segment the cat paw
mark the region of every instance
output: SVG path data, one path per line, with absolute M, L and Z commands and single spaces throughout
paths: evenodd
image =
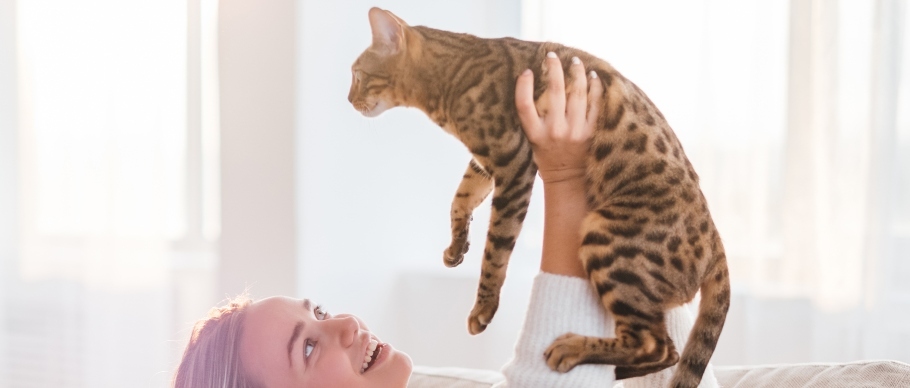
M 568 372 L 583 361 L 583 352 L 586 340 L 584 336 L 572 333 L 568 333 L 557 338 L 548 348 L 544 354 L 547 364 L 551 370 L 557 371 L 563 373 Z
M 480 304 L 476 304 L 469 316 L 468 321 L 468 330 L 471 335 L 476 335 L 484 331 L 492 320 L 493 317 L 498 307 L 498 302 L 496 303 L 489 303 L 481 305 Z
M 453 219 L 452 232 L 452 240 L 450 245 L 444 252 L 444 264 L 448 267 L 455 267 L 462 263 L 465 254 L 469 250 L 468 231 L 469 222 L 471 218 L 459 218 Z
M 444 264 L 448 267 L 455 267 L 461 264 L 464 258 L 464 255 L 468 250 L 470 243 L 465 240 L 460 242 L 454 241 L 444 252 Z

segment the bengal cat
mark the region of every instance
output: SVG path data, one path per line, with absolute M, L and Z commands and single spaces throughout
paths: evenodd
M 526 67 L 535 72 L 535 99 L 538 111 L 545 111 L 546 99 L 537 98 L 544 92 L 546 71 L 567 71 L 572 56 L 582 59 L 587 71 L 595 71 L 606 92 L 587 162 L 587 199 L 590 212 L 582 224 L 580 258 L 604 306 L 616 320 L 616 338 L 585 337 L 569 333 L 556 340 L 545 353 L 549 367 L 563 373 L 582 363 L 615 364 L 617 380 L 647 374 L 675 365 L 680 358 L 665 326 L 665 311 L 691 301 L 700 289 L 702 294 L 698 316 L 673 379 L 673 387 L 695 387 L 699 383 L 720 335 L 730 303 L 730 286 L 724 250 L 693 169 L 678 140 L 660 111 L 636 85 L 627 79 L 606 62 L 580 50 L 553 43 L 528 42 L 510 38 L 486 39 L 419 26 L 410 26 L 392 13 L 374 7 L 368 12 L 374 41 L 352 65 L 352 84 L 348 99 L 362 115 L 373 117 L 395 106 L 418 107 L 443 129 L 463 142 L 472 155 L 451 207 L 452 243 L 443 253 L 446 266 L 460 265 L 468 246 L 467 236 L 473 210 L 493 191 L 492 211 L 476 302 L 468 321 L 471 334 L 483 332 L 497 309 L 507 264 L 526 214 L 537 170 L 530 146 L 521 127 L 514 101 L 516 79 Z M 564 69 L 546 69 L 542 64 L 547 53 L 556 52 Z

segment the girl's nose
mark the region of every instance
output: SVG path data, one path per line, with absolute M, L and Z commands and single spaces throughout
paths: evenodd
M 352 316 L 345 316 L 343 317 L 335 317 L 330 320 L 333 327 L 336 331 L 339 337 L 340 344 L 344 347 L 352 346 L 356 341 L 357 336 L 360 330 L 360 326 L 356 318 Z

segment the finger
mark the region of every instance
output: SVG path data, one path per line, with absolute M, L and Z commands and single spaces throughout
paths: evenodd
M 587 112 L 585 129 L 587 133 L 586 136 L 590 136 L 596 128 L 599 116 L 601 114 L 604 95 L 604 89 L 602 81 L 598 77 L 596 72 L 592 70 L 589 74 L 587 105 Z
M 569 72 L 571 79 L 567 94 L 566 109 L 566 116 L 569 129 L 572 133 L 584 130 L 587 106 L 587 81 L 584 66 L 577 57 L 573 57 Z
M 548 113 L 553 113 L 547 115 L 547 120 L 563 118 L 565 110 L 565 87 L 563 69 L 560 60 L 554 52 L 549 52 L 545 61 L 547 68 L 547 86 L 546 95 L 549 101 L 549 108 Z
M 534 86 L 533 87 L 534 79 L 533 73 L 530 69 L 526 69 L 518 78 L 516 85 L 515 99 L 518 115 L 527 137 L 532 140 L 538 138 L 543 131 L 543 127 L 534 102 L 533 94 Z

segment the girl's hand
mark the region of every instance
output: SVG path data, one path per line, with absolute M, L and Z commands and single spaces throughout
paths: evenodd
M 603 90 L 602 84 L 593 71 L 586 76 L 584 66 L 577 57 L 573 57 L 569 72 L 572 78 L 572 83 L 566 87 L 560 60 L 551 51 L 545 60 L 545 65 L 549 70 L 547 76 L 547 89 L 541 97 L 547 99 L 549 108 L 542 116 L 538 114 L 533 98 L 534 78 L 532 71 L 528 69 L 518 77 L 516 88 L 516 101 L 519 117 L 527 137 L 531 143 L 535 162 L 539 169 L 539 175 L 545 184 L 584 177 L 586 158 L 600 109 Z
M 577 254 L 583 240 L 579 232 L 584 218 L 588 211 L 585 192 L 585 164 L 600 107 L 603 90 L 602 83 L 592 75 L 590 80 L 585 76 L 583 63 L 574 58 L 569 70 L 573 82 L 566 89 L 561 62 L 555 55 L 548 54 L 545 64 L 549 70 L 547 78 L 547 91 L 540 97 L 547 99 L 548 111 L 542 116 L 538 114 L 533 98 L 534 77 L 529 69 L 518 78 L 516 89 L 516 103 L 524 130 L 532 146 L 539 174 L 544 183 L 544 231 L 542 249 L 541 270 L 549 273 L 584 278 L 586 274 Z

